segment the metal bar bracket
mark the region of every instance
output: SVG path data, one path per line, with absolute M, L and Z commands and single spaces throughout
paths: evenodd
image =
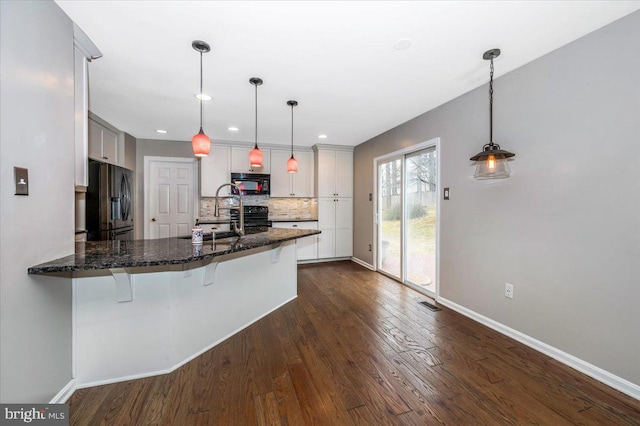
M 276 263 L 279 262 L 280 256 L 282 249 L 282 245 L 280 242 L 278 245 L 271 250 L 271 261 L 272 263 Z
M 121 268 L 108 269 L 113 276 L 116 286 L 116 291 L 117 299 L 118 303 L 129 302 L 133 301 L 133 292 L 131 278 L 129 273 L 127 273 L 125 269 Z
M 214 283 L 216 269 L 219 263 L 218 261 L 212 261 L 212 262 L 205 266 L 205 273 L 203 282 L 203 286 L 208 286 Z

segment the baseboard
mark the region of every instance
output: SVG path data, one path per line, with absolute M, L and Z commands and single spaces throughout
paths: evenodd
M 296 295 L 285 301 L 259 317 L 242 326 L 190 356 L 167 369 L 154 371 L 140 374 L 107 379 L 86 383 L 79 384 L 75 386 L 75 389 L 80 389 L 133 380 L 168 374 L 176 370 L 214 347 L 263 318 L 290 302 L 294 300 L 299 296 Z
M 640 400 L 640 386 L 589 363 L 561 350 L 518 331 L 449 300 L 442 297 L 438 297 L 437 302 L 488 327 L 493 329 L 538 351 L 617 390 L 635 399 Z
M 72 379 L 51 399 L 50 404 L 62 404 L 66 402 L 73 394 L 77 388 L 76 385 L 76 380 Z
M 352 257 L 351 260 L 352 261 L 372 271 L 374 271 L 376 270 L 373 265 L 370 264 L 362 260 L 355 257 Z
M 349 257 L 338 257 L 336 258 L 330 258 L 312 259 L 296 262 L 299 264 L 309 264 L 322 263 L 338 261 L 351 260 L 351 258 Z

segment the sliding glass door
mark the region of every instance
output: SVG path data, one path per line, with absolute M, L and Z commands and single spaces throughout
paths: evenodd
M 402 223 L 401 219 L 402 213 L 402 176 L 402 158 L 397 158 L 378 164 L 378 218 L 379 222 L 378 241 L 378 269 L 397 279 L 402 280 Z
M 377 161 L 377 222 L 378 226 L 377 259 L 378 270 L 430 296 L 435 297 L 436 269 L 436 231 L 438 194 L 437 175 L 437 157 L 435 145 L 426 148 Z

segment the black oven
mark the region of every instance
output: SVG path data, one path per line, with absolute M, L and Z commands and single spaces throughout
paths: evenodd
M 232 187 L 232 193 L 236 195 L 240 194 L 245 195 L 270 195 L 270 175 L 268 174 L 231 173 L 231 182 L 239 187 L 240 191 L 234 187 Z

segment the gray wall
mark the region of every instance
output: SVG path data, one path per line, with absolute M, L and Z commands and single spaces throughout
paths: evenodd
M 74 249 L 74 70 L 73 29 L 72 22 L 54 2 L 0 1 L 0 184 L 0 401 L 4 403 L 15 402 L 49 402 L 71 379 L 71 279 L 27 275 L 26 271 L 29 266 L 73 253 Z M 13 186 L 13 166 L 28 167 L 30 196 L 15 196 Z
M 451 200 L 441 202 L 441 225 L 440 292 L 441 296 L 640 385 L 640 335 L 638 331 L 640 288 L 640 15 L 639 11 L 495 80 L 495 141 L 517 155 L 511 164 L 512 178 L 496 181 L 477 181 L 472 178 L 474 168 L 468 157 L 479 151 L 488 138 L 488 93 L 485 85 L 356 147 L 355 152 L 354 216 L 362 219 L 354 222 L 354 256 L 372 264 L 373 260 L 366 246 L 373 243 L 372 206 L 367 197 L 373 190 L 373 157 L 437 137 L 441 138 L 442 187 L 451 187 Z M 509 301 L 503 295 L 505 282 L 515 284 L 515 298 Z
M 135 211 L 135 238 L 140 239 L 144 239 L 144 203 L 145 199 L 144 192 L 144 156 L 169 157 L 176 157 L 193 158 L 192 146 L 190 141 L 177 141 L 138 139 L 136 141 L 136 165 L 135 172 L 136 188 Z

